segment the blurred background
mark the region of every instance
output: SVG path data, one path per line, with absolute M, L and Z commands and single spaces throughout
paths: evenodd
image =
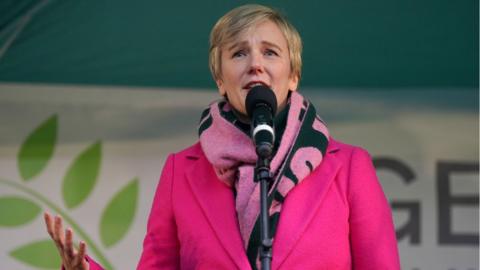
M 166 156 L 197 142 L 197 124 L 204 107 L 219 97 L 208 68 L 208 36 L 213 25 L 225 12 L 247 1 L 192 1 L 58 0 L 1 0 L 0 8 L 0 269 L 58 269 L 59 260 L 44 228 L 41 212 L 59 213 L 76 232 L 76 238 L 87 241 L 90 255 L 110 269 L 134 269 L 139 258 L 148 215 L 156 186 Z M 256 1 L 280 9 L 299 30 L 304 42 L 303 71 L 300 91 L 313 102 L 336 139 L 366 148 L 371 154 L 383 187 L 392 207 L 403 270 L 445 269 L 466 270 L 479 269 L 479 96 L 478 1 L 425 0 L 313 1 Z

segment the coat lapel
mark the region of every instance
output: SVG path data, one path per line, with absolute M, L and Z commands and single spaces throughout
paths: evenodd
M 327 149 L 328 158 L 326 157 L 317 169 L 309 176 L 299 186 L 292 190 L 294 196 L 290 197 L 290 201 L 288 197 L 282 210 L 282 215 L 288 218 L 284 220 L 280 219 L 276 235 L 274 240 L 272 269 L 278 269 L 294 248 L 299 239 L 301 238 L 309 224 L 314 217 L 317 210 L 320 206 L 341 165 L 340 161 L 337 159 L 333 153 L 339 150 L 334 141 Z
M 236 214 L 234 197 L 232 189 L 218 179 L 211 165 L 204 155 L 200 155 L 195 164 L 186 171 L 186 175 L 195 197 L 217 237 L 219 241 L 230 257 L 235 263 L 239 269 L 249 269 L 250 267 L 243 244 L 239 230 Z

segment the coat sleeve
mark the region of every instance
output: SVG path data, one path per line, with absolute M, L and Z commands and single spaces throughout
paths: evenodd
M 391 211 L 387 200 L 379 183 L 369 154 L 364 150 L 356 147 L 352 152 L 350 162 L 350 170 L 348 190 L 348 196 L 350 211 L 349 224 L 350 222 L 350 235 L 353 269 L 357 270 L 370 269 L 391 269 L 395 270 L 400 268 L 396 238 Z
M 179 269 L 179 242 L 177 236 L 177 230 L 172 207 L 172 193 L 174 170 L 174 155 L 170 155 L 167 159 L 154 197 L 153 203 L 149 217 L 147 226 L 147 230 L 143 245 L 143 251 L 137 269 Z
M 86 256 L 86 258 L 89 264 L 89 270 L 103 270 L 104 268 L 102 266 L 92 259 L 90 257 Z

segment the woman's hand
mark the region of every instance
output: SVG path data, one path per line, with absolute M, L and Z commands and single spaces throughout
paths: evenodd
M 49 213 L 45 212 L 44 217 L 48 233 L 51 237 L 55 243 L 62 259 L 63 266 L 67 270 L 89 270 L 89 264 L 85 258 L 86 250 L 86 244 L 82 241 L 80 241 L 79 248 L 78 252 L 73 246 L 72 240 L 73 238 L 73 233 L 71 228 L 66 229 L 64 233 L 62 223 L 62 218 L 59 216 L 52 217 Z

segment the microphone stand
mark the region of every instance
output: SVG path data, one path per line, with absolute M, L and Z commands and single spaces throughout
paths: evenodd
M 268 190 L 268 185 L 271 181 L 272 177 L 270 173 L 270 162 L 269 157 L 263 157 L 260 155 L 258 155 L 258 159 L 256 164 L 255 173 L 255 180 L 260 183 L 260 207 L 261 245 L 259 248 L 259 254 L 261 262 L 261 270 L 271 270 L 272 250 L 272 244 L 273 240 L 270 236 L 269 229 L 269 220 L 267 200 Z
M 257 157 L 257 161 L 255 171 L 254 181 L 260 182 L 260 232 L 261 244 L 258 251 L 261 262 L 261 270 L 270 270 L 272 258 L 272 240 L 269 230 L 268 197 L 268 189 L 269 185 L 272 180 L 272 176 L 270 173 L 270 159 L 273 153 L 273 146 L 275 141 L 274 124 L 274 118 L 277 107 L 277 100 L 274 92 L 263 84 L 250 89 L 245 101 L 247 113 L 251 120 L 251 135 L 256 149 Z

